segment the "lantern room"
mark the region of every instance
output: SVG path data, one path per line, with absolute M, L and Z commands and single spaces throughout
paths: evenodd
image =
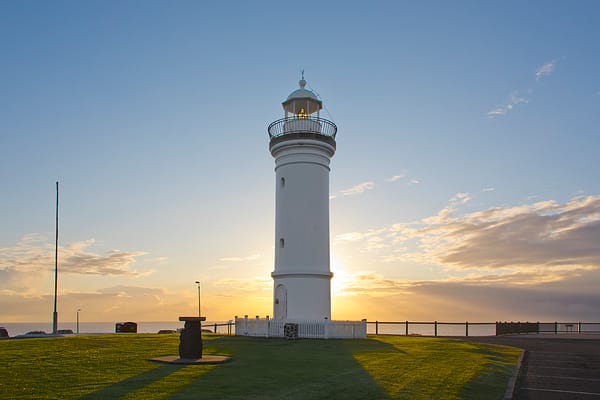
M 319 113 L 322 108 L 322 103 L 312 91 L 305 89 L 306 83 L 303 77 L 299 82 L 300 88 L 291 93 L 282 104 L 284 109 L 286 118 L 293 117 L 304 119 L 313 114 L 316 113 L 319 118 Z

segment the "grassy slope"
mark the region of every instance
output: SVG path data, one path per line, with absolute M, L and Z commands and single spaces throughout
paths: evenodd
M 271 339 L 211 336 L 205 337 L 205 353 L 210 354 L 225 354 L 234 356 L 234 362 L 216 366 L 177 366 L 151 363 L 145 360 L 153 357 L 177 354 L 178 335 L 103 335 L 52 339 L 35 339 L 0 341 L 0 364 L 5 366 L 0 376 L 0 399 L 105 399 L 110 398 L 139 399 L 189 399 L 193 398 L 262 399 L 379 399 L 383 398 L 490 399 L 501 398 L 519 353 L 519 349 L 446 339 L 403 337 L 378 337 L 367 340 L 302 340 L 295 342 Z

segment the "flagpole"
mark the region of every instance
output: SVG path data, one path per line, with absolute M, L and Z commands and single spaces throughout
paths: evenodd
M 58 215 L 59 207 L 59 183 L 57 180 L 56 185 L 56 204 L 55 241 L 55 263 L 54 286 L 54 301 L 53 324 L 53 329 L 52 333 L 57 334 L 58 323 L 57 300 L 57 291 L 58 269 L 58 236 L 59 230 L 58 225 L 59 219 Z

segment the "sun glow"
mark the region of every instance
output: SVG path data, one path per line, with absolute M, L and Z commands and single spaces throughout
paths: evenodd
M 335 296 L 344 296 L 348 295 L 348 289 L 352 287 L 354 280 L 353 276 L 344 269 L 339 260 L 336 256 L 332 254 L 331 259 L 331 270 L 334 274 L 331 283 L 332 294 Z

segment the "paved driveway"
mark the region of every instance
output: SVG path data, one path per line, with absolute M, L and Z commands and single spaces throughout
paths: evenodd
M 521 400 L 580 400 L 600 399 L 600 341 L 600 337 L 587 339 L 579 336 L 570 338 L 562 336 L 554 337 L 516 335 L 473 339 L 483 342 L 508 345 L 525 349 L 527 352 L 523 361 L 521 379 L 517 382 L 516 399 Z

